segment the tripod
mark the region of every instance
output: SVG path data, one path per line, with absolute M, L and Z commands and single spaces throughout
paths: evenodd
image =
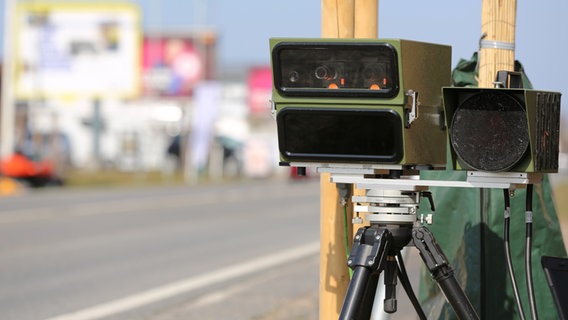
M 341 320 L 364 319 L 370 318 L 380 273 L 384 272 L 385 293 L 384 312 L 393 313 L 397 310 L 396 290 L 397 274 L 408 296 L 421 319 L 427 319 L 412 289 L 405 270 L 401 250 L 412 242 L 419 251 L 423 261 L 457 315 L 461 319 L 479 319 L 475 310 L 454 276 L 453 271 L 440 247 L 436 242 L 432 233 L 415 218 L 421 196 L 427 196 L 433 209 L 435 209 L 430 192 L 417 190 L 396 190 L 366 189 L 366 196 L 353 196 L 353 203 L 368 203 L 368 205 L 357 205 L 354 210 L 368 212 L 366 218 L 371 226 L 359 228 L 355 236 L 347 264 L 354 272 L 348 288 L 339 319 Z

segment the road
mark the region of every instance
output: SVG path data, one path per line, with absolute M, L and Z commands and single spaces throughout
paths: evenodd
M 0 199 L 0 319 L 137 319 L 258 319 L 278 312 L 283 302 L 310 304 L 302 307 L 315 316 L 317 311 L 319 216 L 319 185 L 317 180 L 294 183 L 283 181 L 255 181 L 246 183 L 197 187 L 179 187 L 84 190 L 51 189 Z
M 50 319 L 55 320 L 115 319 L 169 320 L 178 319 L 217 319 L 248 320 L 317 319 L 317 299 L 319 276 L 319 181 L 291 182 L 283 181 L 255 181 L 243 183 L 197 187 L 176 187 L 82 190 L 48 189 L 0 199 L 0 320 Z M 392 319 L 416 319 L 415 313 L 405 301 L 405 293 L 400 293 L 399 309 Z M 420 263 L 414 252 L 407 267 L 415 281 Z

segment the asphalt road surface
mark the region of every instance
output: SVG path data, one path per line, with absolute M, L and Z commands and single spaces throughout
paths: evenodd
M 294 183 L 283 181 L 260 181 L 219 186 L 88 190 L 53 189 L 0 199 L 0 320 L 50 319 L 258 319 L 276 312 L 284 302 L 298 303 L 312 315 L 317 315 L 319 231 L 319 185 L 317 180 Z
M 194 187 L 177 187 L 82 190 L 48 189 L 0 199 L 0 320 L 46 320 L 131 319 L 166 320 L 181 319 L 282 320 L 287 319 L 318 320 L 319 266 L 319 180 L 297 181 L 257 181 L 235 184 Z M 399 293 L 399 310 L 392 319 L 416 319 L 414 311 L 405 301 L 405 293 Z M 416 262 L 407 264 L 411 277 L 417 275 Z

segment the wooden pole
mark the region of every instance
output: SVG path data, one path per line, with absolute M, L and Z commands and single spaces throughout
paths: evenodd
M 482 37 L 480 41 L 478 72 L 478 87 L 485 88 L 493 88 L 497 71 L 503 70 L 510 71 L 514 71 L 514 55 L 515 39 L 516 17 L 516 0 L 482 0 L 482 10 L 481 27 Z M 481 275 L 481 299 L 485 299 L 487 291 L 490 287 L 485 283 L 486 279 Z M 480 314 L 482 318 L 486 316 L 488 310 L 484 301 L 482 300 Z M 481 199 L 489 199 L 489 189 L 481 189 Z M 487 268 L 485 260 L 482 256 L 480 263 L 482 270 Z M 482 208 L 486 206 L 482 202 Z M 482 216 L 487 213 L 482 213 Z
M 482 37 L 480 44 L 478 79 L 478 87 L 492 87 L 497 71 L 501 70 L 514 71 L 514 60 L 516 17 L 516 0 L 482 0 L 482 18 L 481 25 Z
M 330 182 L 330 174 L 322 174 L 320 179 L 320 256 L 319 319 L 338 319 L 349 282 L 349 272 L 346 262 L 346 252 L 344 218 L 344 209 L 340 202 L 337 186 Z M 376 38 L 378 31 L 377 27 L 378 5 L 378 0 L 322 0 L 322 30 L 321 34 L 323 38 Z M 351 221 L 353 216 L 352 207 L 348 206 L 347 211 L 348 235 L 353 235 L 353 227 Z
M 356 0 L 354 6 L 354 12 L 355 16 L 354 23 L 354 38 L 377 38 L 378 34 L 378 0 Z
M 323 38 L 353 38 L 354 34 L 354 4 L 355 0 L 322 0 L 322 31 L 321 33 Z

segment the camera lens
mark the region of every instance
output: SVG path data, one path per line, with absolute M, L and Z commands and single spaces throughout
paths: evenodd
M 292 83 L 293 83 L 297 82 L 300 78 L 300 76 L 298 72 L 296 71 L 291 71 L 288 76 L 288 80 Z
M 315 77 L 320 80 L 332 80 L 336 78 L 337 77 L 337 73 L 336 72 L 332 67 L 324 65 L 320 65 L 322 66 L 318 66 L 315 70 Z

